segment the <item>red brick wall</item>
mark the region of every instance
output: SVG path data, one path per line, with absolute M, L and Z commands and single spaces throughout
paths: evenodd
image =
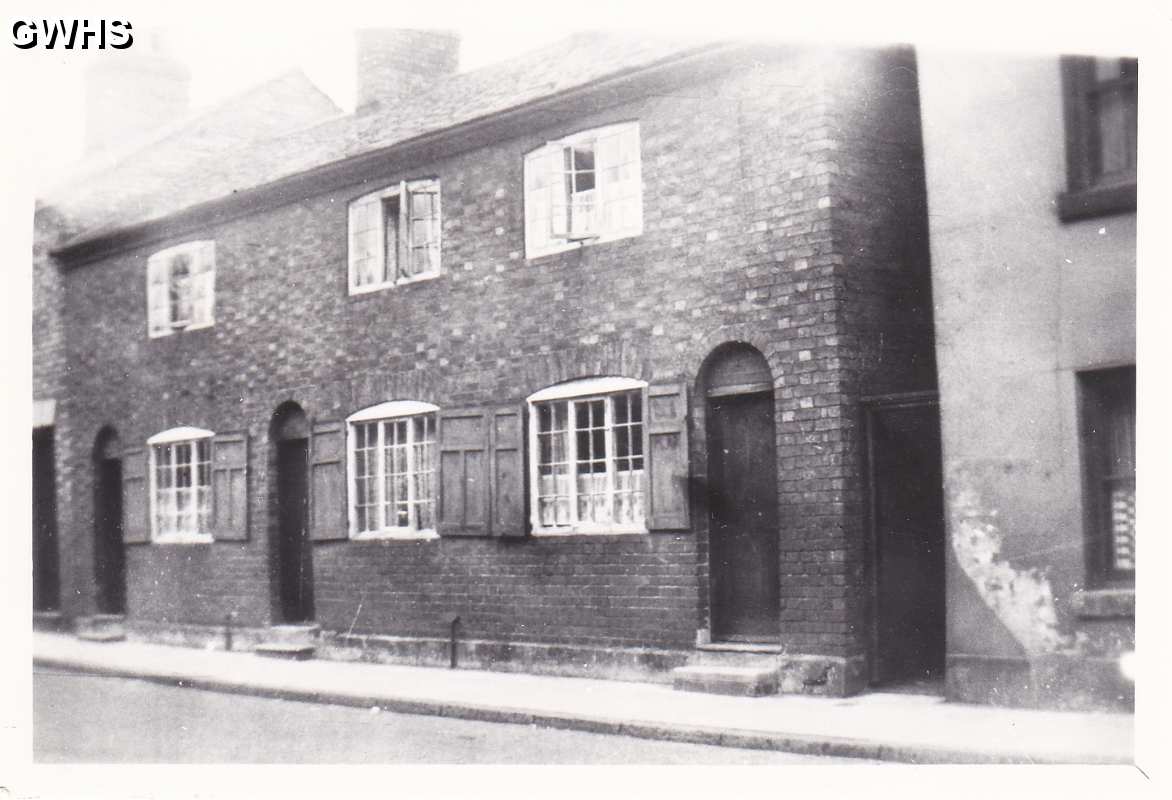
M 897 158 L 856 178 L 840 165 L 891 157 L 892 147 L 859 148 L 841 124 L 839 80 L 885 67 L 868 54 L 795 51 L 782 59 L 624 106 L 584 112 L 579 124 L 543 129 L 535 119 L 532 135 L 371 179 L 347 192 L 308 197 L 180 239 L 216 239 L 216 325 L 152 341 L 146 335 L 145 266 L 149 253 L 175 242 L 168 241 L 79 268 L 67 274 L 70 373 L 67 404 L 79 423 L 67 446 L 77 497 L 89 497 L 89 447 L 102 424 L 113 424 L 128 445 L 180 423 L 250 434 L 250 542 L 128 548 L 129 613 L 142 619 L 214 623 L 234 609 L 244 625 L 270 620 L 273 592 L 269 550 L 269 420 L 280 403 L 292 399 L 317 420 L 338 419 L 381 399 L 420 399 L 446 407 L 514 402 L 558 380 L 596 374 L 696 381 L 703 358 L 725 341 L 749 341 L 766 356 L 775 377 L 783 584 L 782 636 L 792 652 L 855 653 L 861 624 L 855 554 L 861 536 L 857 396 L 882 373 L 893 388 L 915 380 L 877 369 L 849 315 L 865 313 L 878 330 L 907 329 L 908 319 L 889 301 L 855 302 L 859 293 L 896 297 L 907 290 L 901 268 L 881 270 L 852 256 L 861 233 L 838 216 L 839 199 L 892 194 L 883 218 L 894 226 L 878 247 L 901 248 L 915 229 L 901 213 L 922 200 L 901 195 L 922 190 Z M 461 613 L 465 635 L 612 645 L 689 646 L 707 618 L 706 525 L 702 491 L 693 490 L 693 532 L 606 537 L 317 544 L 314 565 L 318 619 L 327 628 L 369 633 L 436 634 L 440 613 Z M 522 154 L 552 138 L 600 124 L 636 119 L 641 125 L 645 229 L 643 236 L 525 261 L 522 218 Z M 349 200 L 383 184 L 438 175 L 443 192 L 443 275 L 434 280 L 354 297 L 347 296 L 346 209 Z M 692 472 L 702 479 L 705 461 L 703 396 L 692 400 Z M 67 540 L 91 536 L 84 502 L 62 522 Z M 915 346 L 923 348 L 928 331 L 920 325 Z M 905 352 L 892 344 L 885 359 Z

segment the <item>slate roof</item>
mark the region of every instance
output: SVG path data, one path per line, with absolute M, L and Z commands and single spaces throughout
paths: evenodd
M 688 42 L 656 40 L 641 36 L 594 32 L 578 34 L 526 54 L 470 72 L 440 78 L 432 88 L 402 104 L 358 115 L 338 115 L 307 125 L 286 124 L 283 130 L 274 130 L 273 120 L 241 119 L 242 135 L 192 136 L 204 117 L 192 121 L 186 128 L 120 160 L 110 168 L 71 182 L 44 199 L 69 217 L 75 242 L 172 214 L 194 205 L 211 201 L 317 167 L 394 145 L 425 134 L 488 116 L 577 87 L 707 48 Z M 255 101 L 257 92 L 269 98 L 295 95 L 301 77 L 282 79 L 220 105 L 220 114 Z M 296 124 L 296 118 L 279 121 Z

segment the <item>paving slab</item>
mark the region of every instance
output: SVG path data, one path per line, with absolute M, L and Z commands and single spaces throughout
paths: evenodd
M 666 740 L 917 763 L 1133 763 L 1134 715 L 998 708 L 946 702 L 940 697 L 876 693 L 841 699 L 785 695 L 744 697 L 683 692 L 657 684 L 497 672 L 330 661 L 276 661 L 245 652 L 183 648 L 130 641 L 97 643 L 58 633 L 33 632 L 33 658 L 37 669 L 63 669 L 124 676 L 212 690 L 505 723 L 527 724 Z

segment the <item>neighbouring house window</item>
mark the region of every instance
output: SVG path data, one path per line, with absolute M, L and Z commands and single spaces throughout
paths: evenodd
M 643 228 L 640 144 L 638 123 L 624 123 L 581 132 L 552 142 L 526 155 L 524 162 L 526 255 L 530 258 L 586 244 L 640 235 Z
M 159 542 L 212 541 L 211 521 L 212 492 L 211 464 L 212 432 L 194 428 L 174 428 L 147 439 L 150 450 L 151 510 L 152 539 Z
M 1080 374 L 1085 492 L 1090 583 L 1104 585 L 1133 582 L 1136 563 L 1135 510 L 1136 400 L 1134 366 Z
M 366 409 L 348 417 L 351 533 L 358 538 L 397 537 L 426 537 L 435 535 L 436 491 L 436 407 L 430 404 L 412 401 L 393 401 Z
M 175 246 L 153 254 L 148 260 L 148 331 L 151 338 L 166 336 L 179 331 L 208 327 L 214 324 L 215 260 L 215 246 L 213 241 L 198 241 Z
M 398 184 L 356 199 L 349 204 L 349 284 L 351 294 L 372 291 L 399 284 L 439 276 L 441 266 L 440 236 L 441 232 L 440 185 L 438 180 L 417 180 Z
M 1138 60 L 1128 58 L 1063 57 L 1062 64 L 1065 111 L 1068 188 L 1059 199 L 1060 213 L 1065 220 L 1136 209 L 1138 90 Z
M 532 527 L 535 533 L 645 532 L 645 441 L 644 414 L 646 383 L 624 378 L 590 378 L 550 387 L 530 397 Z

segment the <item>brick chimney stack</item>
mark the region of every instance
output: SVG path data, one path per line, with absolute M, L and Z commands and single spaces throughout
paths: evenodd
M 133 47 L 123 51 L 110 51 L 87 70 L 85 77 L 85 153 L 89 155 L 118 143 L 136 139 L 150 130 L 175 121 L 187 114 L 190 102 L 190 70 L 170 53 L 159 36 L 149 38 L 146 47 Z
M 381 108 L 387 108 L 413 94 L 426 89 L 439 79 L 455 74 L 458 69 L 460 39 L 458 34 L 450 31 L 378 28 L 358 30 L 357 35 L 357 91 L 356 114 L 363 114 Z

